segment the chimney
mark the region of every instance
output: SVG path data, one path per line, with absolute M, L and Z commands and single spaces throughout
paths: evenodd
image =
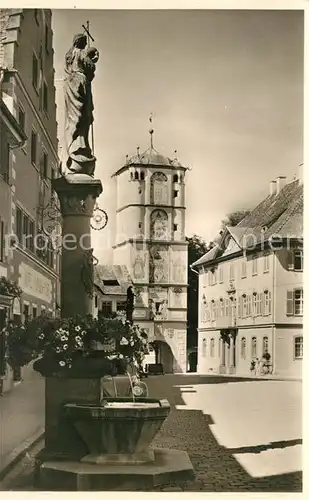
M 284 176 L 278 176 L 276 180 L 277 187 L 277 191 L 276 194 L 278 195 L 284 186 L 285 186 L 286 182 L 286 177 Z
M 270 184 L 270 195 L 276 194 L 277 190 L 277 186 L 276 181 L 271 181 Z

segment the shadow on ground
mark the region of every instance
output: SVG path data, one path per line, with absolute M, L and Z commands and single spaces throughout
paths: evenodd
M 195 470 L 196 476 L 195 481 L 189 482 L 182 486 L 184 491 L 234 492 L 239 491 L 302 492 L 302 475 L 300 471 L 287 474 L 257 478 L 251 477 L 232 455 L 236 453 L 259 453 L 267 449 L 281 448 L 301 444 L 302 440 L 297 440 L 273 443 L 250 448 L 229 449 L 219 445 L 210 428 L 213 423 L 212 416 L 197 410 L 179 410 L 174 406 L 185 405 L 179 386 L 183 385 L 186 392 L 192 392 L 190 385 L 205 384 L 248 382 L 257 382 L 253 379 L 216 377 L 216 376 L 199 377 L 194 376 L 160 377 L 155 377 L 147 382 L 150 393 L 159 398 L 167 397 L 172 407 L 171 413 L 163 425 L 153 444 L 157 446 L 187 450 Z
M 171 412 L 154 441 L 153 446 L 157 447 L 187 450 L 195 470 L 195 480 L 182 484 L 173 484 L 155 488 L 150 491 L 168 491 L 237 492 L 302 492 L 302 473 L 300 472 L 256 478 L 250 476 L 232 455 L 236 453 L 257 453 L 272 448 L 279 448 L 301 444 L 301 440 L 283 441 L 260 446 L 229 449 L 219 445 L 212 432 L 210 427 L 213 423 L 211 415 L 205 415 L 201 410 L 179 410 L 174 407 L 185 404 L 181 396 L 180 386 L 186 386 L 185 390 L 191 391 L 190 384 L 247 382 L 242 378 L 235 378 L 187 376 L 153 376 L 147 380 L 150 396 L 162 399 L 168 399 L 171 405 Z M 33 469 L 35 456 L 43 445 L 43 441 L 37 445 L 0 485 L 0 490 L 23 491 L 33 491 Z M 248 382 L 256 382 L 252 378 Z

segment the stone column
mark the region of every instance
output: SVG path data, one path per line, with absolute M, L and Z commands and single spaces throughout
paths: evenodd
M 69 174 L 55 180 L 53 185 L 59 197 L 63 222 L 62 266 L 61 273 L 61 313 L 62 317 L 69 317 L 78 314 L 83 315 L 92 314 L 93 274 L 93 261 L 91 245 L 91 235 L 90 220 L 93 214 L 96 198 L 102 193 L 102 186 L 101 181 L 85 174 Z

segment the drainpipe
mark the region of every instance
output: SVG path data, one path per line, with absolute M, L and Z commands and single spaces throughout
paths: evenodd
M 272 364 L 273 368 L 272 373 L 275 374 L 275 368 L 276 370 L 275 363 L 276 348 L 275 331 L 275 321 L 276 317 L 275 313 L 276 307 L 276 258 L 276 253 L 277 252 L 273 251 L 273 288 L 272 295 L 273 299 L 272 310 Z

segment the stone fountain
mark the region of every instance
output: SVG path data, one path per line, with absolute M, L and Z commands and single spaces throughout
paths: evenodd
M 170 482 L 187 480 L 193 477 L 192 465 L 185 451 L 166 449 L 153 449 L 150 444 L 170 412 L 169 401 L 134 396 L 131 379 L 127 376 L 107 377 L 104 362 L 96 355 L 83 369 L 62 377 L 44 372 L 43 368 L 37 368 L 45 377 L 46 412 L 45 417 L 45 447 L 37 457 L 35 480 L 37 488 L 45 490 L 78 491 L 87 490 L 139 490 Z M 99 51 L 93 48 L 86 48 L 87 40 L 85 35 L 75 35 L 72 47 L 66 55 L 66 79 L 64 83 L 66 119 L 65 131 L 67 156 L 63 175 L 54 181 L 54 187 L 59 197 L 63 221 L 62 271 L 61 278 L 61 309 L 63 317 L 92 314 L 93 272 L 93 257 L 91 248 L 90 223 L 96 200 L 102 191 L 102 182 L 94 177 L 95 158 L 88 142 L 89 131 L 93 122 L 93 109 L 91 87 Z M 64 245 L 67 239 L 72 245 Z

